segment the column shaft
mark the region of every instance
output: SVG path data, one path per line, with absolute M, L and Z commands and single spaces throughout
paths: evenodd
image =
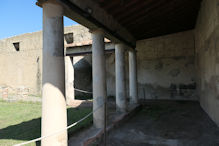
M 66 105 L 64 94 L 65 94 L 65 79 L 64 56 L 64 42 L 63 37 L 64 39 L 63 32 L 63 12 L 62 7 L 54 3 L 45 2 L 43 5 L 43 73 L 42 102 L 42 123 L 41 128 L 42 136 L 45 136 L 55 132 L 61 129 L 63 129 L 67 126 L 67 122 Z M 54 136 L 49 137 L 42 140 L 41 143 L 42 146 L 67 146 L 67 130 L 64 131 Z
M 116 73 L 116 105 L 117 111 L 122 112 L 126 112 L 127 108 L 126 90 L 125 85 L 125 46 L 122 44 L 116 44 L 115 47 L 115 51 Z
M 129 51 L 129 90 L 130 102 L 136 104 L 138 103 L 137 85 L 137 68 L 136 57 L 136 53 L 133 49 L 132 51 Z
M 67 56 L 65 56 L 65 77 L 66 93 L 66 98 L 67 104 L 69 104 L 75 99 L 74 88 L 74 72 L 73 61 L 73 57 Z
M 93 121 L 96 128 L 103 128 L 104 126 L 104 108 L 105 108 L 103 104 L 104 104 L 104 100 L 106 99 L 106 75 L 105 60 L 105 56 L 104 52 L 105 48 L 104 39 L 103 33 L 99 30 L 92 32 L 92 41 L 93 39 L 92 47 L 92 65 L 93 83 L 93 111 L 96 110 L 93 114 Z M 95 109 L 100 108 L 97 110 Z

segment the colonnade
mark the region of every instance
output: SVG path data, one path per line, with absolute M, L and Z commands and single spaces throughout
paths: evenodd
M 66 127 L 67 125 L 66 103 L 65 94 L 65 80 L 64 55 L 64 39 L 63 12 L 63 8 L 59 5 L 55 3 L 47 2 L 42 3 L 43 9 L 43 77 L 42 100 L 42 136 L 48 135 Z M 116 71 L 115 75 L 116 81 L 116 108 L 118 112 L 126 112 L 128 109 L 128 96 L 130 97 L 130 104 L 138 104 L 137 85 L 137 75 L 136 50 L 128 48 L 125 44 L 119 43 L 115 43 L 115 65 Z M 96 110 L 93 114 L 93 120 L 95 128 L 104 128 L 104 119 L 105 115 L 104 108 L 107 94 L 106 83 L 106 67 L 104 49 L 105 51 L 104 35 L 104 31 L 101 29 L 91 30 L 92 36 L 92 63 L 93 85 L 93 110 Z M 60 145 L 67 146 L 67 130 L 64 131 L 57 135 L 42 140 L 42 146 L 53 145 L 53 146 Z M 129 52 L 129 94 L 130 95 L 126 95 L 125 62 L 125 52 L 127 49 Z M 71 85 L 72 81 L 67 84 Z

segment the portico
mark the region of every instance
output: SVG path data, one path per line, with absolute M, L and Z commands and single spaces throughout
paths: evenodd
M 92 35 L 92 68 L 93 90 L 93 118 L 94 126 L 99 129 L 104 128 L 106 113 L 106 100 L 107 96 L 106 77 L 106 64 L 104 38 L 109 39 L 115 46 L 115 76 L 116 108 L 119 113 L 127 113 L 129 105 L 138 105 L 139 101 L 139 90 L 144 97 L 146 96 L 145 87 L 156 89 L 159 88 L 162 94 L 167 92 L 171 99 L 177 96 L 183 96 L 195 88 L 193 83 L 195 79 L 191 78 L 183 80 L 186 75 L 190 71 L 189 67 L 193 62 L 186 58 L 188 48 L 192 46 L 195 51 L 195 45 L 187 46 L 187 38 L 181 37 L 180 44 L 183 48 L 178 51 L 174 50 L 175 44 L 176 46 L 179 40 L 170 38 L 157 38 L 156 41 L 148 40 L 145 42 L 141 40 L 189 30 L 194 28 L 199 8 L 200 1 L 188 1 L 190 0 L 175 2 L 171 1 L 167 2 L 163 0 L 157 2 L 136 0 L 138 1 L 122 1 L 88 0 L 83 1 L 69 0 L 38 0 L 38 5 L 43 6 L 44 16 L 44 37 L 43 54 L 45 54 L 43 65 L 45 69 L 43 73 L 43 106 L 42 129 L 42 135 L 56 130 L 57 127 L 62 128 L 66 126 L 66 115 L 65 98 L 63 86 L 65 77 L 62 70 L 61 64 L 63 64 L 64 56 L 59 54 L 63 49 L 63 22 L 62 17 L 65 16 L 83 25 L 89 29 Z M 215 121 L 218 121 L 218 113 L 212 112 L 212 108 L 209 109 L 209 103 L 202 99 L 201 103 Z M 147 57 L 147 61 L 143 60 L 138 64 L 138 55 L 145 57 L 144 54 L 137 54 L 136 46 L 141 46 L 139 50 L 146 48 Z M 151 71 L 141 72 L 141 79 L 138 80 L 138 73 L 142 68 L 147 70 L 149 65 L 155 62 L 153 69 L 157 70 L 155 75 Z M 66 135 L 67 130 L 55 138 L 63 138 L 62 145 L 66 145 L 67 141 Z M 61 119 L 55 121 L 51 126 L 50 124 L 53 119 L 53 107 L 57 112 L 56 118 Z M 58 145 L 60 141 L 47 139 L 48 144 Z M 49 59 L 48 54 L 52 54 L 52 59 L 57 60 L 48 66 Z M 152 90 L 150 94 L 156 100 L 159 94 Z M 179 62 L 180 58 L 187 63 L 177 66 L 174 62 Z M 170 71 L 165 68 L 172 65 L 176 65 Z M 165 82 L 160 83 L 159 78 L 165 77 Z M 180 74 L 181 68 L 184 72 L 184 68 L 187 68 L 184 75 Z M 128 65 L 128 77 L 126 77 L 126 65 Z M 167 59 L 165 59 L 172 56 L 174 63 Z M 200 26 L 196 28 L 200 31 L 205 27 Z M 72 79 L 67 77 L 70 86 Z M 204 91 L 204 85 L 205 81 L 202 81 L 202 88 Z M 125 55 L 128 51 L 128 62 Z M 217 108 L 212 101 L 213 109 Z M 181 79 L 177 79 L 178 75 L 182 75 Z M 126 78 L 128 78 L 129 86 L 127 86 Z M 148 80 L 147 84 L 140 80 Z M 138 85 L 142 85 L 142 89 L 138 89 Z M 201 37 L 195 37 L 199 40 L 204 39 Z M 53 98 L 51 93 L 56 93 Z M 205 75 L 204 71 L 200 76 Z M 200 24 L 205 22 L 200 20 Z M 194 33 L 199 36 L 199 33 L 195 32 Z M 176 38 L 181 35 L 176 34 Z M 51 77 L 55 75 L 55 80 Z M 49 81 L 49 87 L 46 86 Z M 162 73 L 158 72 L 163 69 Z M 165 72 L 168 77 L 164 76 Z M 203 46 L 209 45 L 205 43 Z M 165 53 L 162 52 L 166 49 Z M 169 80 L 173 80 L 173 83 Z
M 71 14 L 68 11 L 70 7 L 66 7 L 67 3 L 59 1 L 56 2 L 52 0 L 46 1 L 39 0 L 38 4 L 43 8 L 43 64 L 43 105 L 42 128 L 42 136 L 50 134 L 58 130 L 65 128 L 67 119 L 66 114 L 66 96 L 74 101 L 74 97 L 72 95 L 74 92 L 72 87 L 74 82 L 71 76 L 74 71 L 72 68 L 72 58 L 68 57 L 64 57 L 64 52 L 63 16 Z M 104 27 L 97 25 L 95 27 L 91 24 L 88 25 L 92 34 L 92 59 L 93 81 L 93 120 L 95 128 L 103 128 L 105 123 L 104 119 L 106 107 L 106 93 L 107 95 L 106 86 L 106 76 L 105 55 L 104 51 L 105 49 L 104 38 L 107 37 L 113 42 L 115 42 L 116 82 L 116 103 L 118 112 L 126 112 L 128 108 L 128 95 L 126 95 L 125 70 L 125 51 L 130 50 L 130 58 L 129 62 L 130 68 L 130 85 L 130 90 L 131 104 L 136 104 L 138 99 L 137 96 L 137 86 L 136 81 L 137 77 L 136 68 L 136 55 L 133 55 L 134 49 L 128 49 L 128 46 L 135 46 L 135 40 L 125 29 L 118 25 L 114 19 L 110 18 L 113 23 L 112 24 L 122 30 L 121 35 L 127 37 L 122 37 L 119 35 L 113 35 L 111 31 Z M 56 136 L 43 140 L 42 141 L 42 145 L 67 145 L 67 130 L 66 130 Z M 66 68 L 64 70 L 64 59 L 66 64 L 65 63 Z M 80 16 L 80 21 L 85 20 Z M 65 83 L 66 87 L 63 87 Z M 64 88 L 67 88 L 66 92 Z

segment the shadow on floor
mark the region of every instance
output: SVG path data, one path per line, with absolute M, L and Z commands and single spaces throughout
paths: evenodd
M 109 133 L 107 140 L 108 146 L 157 146 L 219 146 L 219 129 L 216 125 L 201 108 L 198 102 L 184 101 L 156 101 L 154 102 L 146 102 L 143 106 L 143 108 L 127 121 L 123 123 L 117 128 Z M 96 145 L 103 145 L 103 141 Z

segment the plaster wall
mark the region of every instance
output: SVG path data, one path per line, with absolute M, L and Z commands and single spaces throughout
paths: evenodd
M 219 1 L 217 0 L 203 0 L 196 25 L 195 33 L 196 59 L 197 78 L 198 92 L 200 99 L 200 103 L 203 108 L 215 122 L 219 125 L 219 42 L 219 6 L 218 8 Z
M 194 62 L 194 34 L 192 30 L 191 31 L 187 31 L 154 38 L 137 41 L 137 58 L 138 80 L 138 92 L 140 98 L 149 99 L 171 99 L 178 100 L 176 99 L 197 100 L 196 91 L 196 84 Z
M 40 32 L 34 32 L 36 33 L 31 33 L 25 34 L 2 40 L 0 40 L 0 86 L 4 91 L 4 88 L 8 88 L 8 93 L 9 91 L 10 96 L 18 94 L 18 92 L 23 91 L 21 90 L 26 90 L 27 94 L 36 96 L 40 94 L 41 89 L 42 75 L 42 40 L 42 33 Z M 17 42 L 19 42 L 20 46 L 20 50 L 16 51 L 14 46 L 12 44 Z
M 38 31 L 40 32 L 28 33 L 0 40 L 0 89 L 4 92 L 5 89 L 10 97 L 16 98 L 18 94 L 25 94 L 31 96 L 41 96 L 42 72 L 42 31 Z M 65 33 L 73 33 L 73 44 L 71 45 L 78 44 L 85 42 L 90 41 L 91 37 L 90 32 L 89 34 L 88 29 L 80 25 L 73 25 L 75 26 L 65 27 Z M 12 44 L 18 42 L 19 42 L 20 50 L 16 51 L 14 45 Z M 66 40 L 64 45 L 67 45 Z
M 149 39 L 137 41 L 137 58 L 138 80 L 138 88 L 139 98 L 146 99 L 177 99 L 196 100 L 196 84 L 194 64 L 194 35 L 193 31 L 187 31 Z M 29 89 L 28 94 L 38 95 L 41 93 L 42 69 L 42 32 L 36 32 L 27 34 L 21 35 L 6 39 L 0 41 L 0 67 L 1 71 L 0 82 L 0 87 L 10 87 L 16 94 L 18 89 L 21 87 Z M 91 55 L 86 55 L 84 56 L 78 56 L 73 59 L 75 73 L 74 78 L 74 85 L 76 88 L 88 91 L 92 91 L 92 68 L 91 64 L 92 60 Z M 114 52 L 106 54 L 107 87 L 107 92 L 108 96 L 115 96 L 115 56 Z M 65 27 L 65 33 L 73 32 L 75 46 L 82 45 L 90 43 L 91 35 L 85 27 L 79 26 L 73 26 L 69 27 Z M 128 75 L 128 51 L 125 55 L 126 81 L 126 91 L 128 96 L 128 87 L 129 82 Z M 13 45 L 14 42 L 20 42 L 20 51 L 16 51 Z M 75 96 L 82 96 L 86 95 L 76 91 Z
M 194 34 L 192 30 L 191 31 L 187 31 L 169 35 L 148 39 L 137 41 L 137 65 L 138 87 L 138 94 L 139 98 L 144 99 L 162 99 L 185 100 L 197 100 L 196 87 L 196 80 L 194 59 Z M 106 58 L 107 82 L 107 91 L 108 95 L 115 96 L 115 54 L 108 54 Z M 127 96 L 128 94 L 129 83 L 128 74 L 129 73 L 128 66 L 128 53 L 127 51 L 125 56 L 126 66 L 126 82 Z

